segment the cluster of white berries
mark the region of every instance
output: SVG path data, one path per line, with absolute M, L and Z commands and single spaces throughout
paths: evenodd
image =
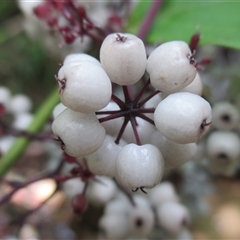
M 209 134 L 206 140 L 206 159 L 205 163 L 211 174 L 216 175 L 229 176 L 234 176 L 239 169 L 240 165 L 240 139 L 238 131 L 239 126 L 240 122 L 240 114 L 238 108 L 233 104 L 227 101 L 221 101 L 214 104 L 212 113 L 213 117 L 213 130 Z
M 97 175 L 104 175 L 116 178 L 122 186 L 134 190 L 153 187 L 160 182 L 165 168 L 171 168 L 179 166 L 192 158 L 196 151 L 196 143 L 207 131 L 211 122 L 211 108 L 209 103 L 198 95 L 190 92 L 185 89 L 195 81 L 199 82 L 199 78 L 191 51 L 186 43 L 181 41 L 174 41 L 162 44 L 153 51 L 147 59 L 145 47 L 142 41 L 134 35 L 126 33 L 112 33 L 105 38 L 100 49 L 100 61 L 86 54 L 72 54 L 66 57 L 56 77 L 59 84 L 59 92 L 63 106 L 56 116 L 52 126 L 53 133 L 59 138 L 66 153 L 75 157 L 86 157 L 89 169 Z M 149 76 L 152 86 L 165 97 L 160 98 L 156 96 L 147 107 L 141 105 L 138 101 L 125 98 L 125 103 L 116 96 L 113 100 L 114 93 L 112 89 L 112 83 L 122 86 L 123 90 L 128 91 L 127 86 L 137 83 L 146 71 Z M 152 117 L 144 117 L 141 113 L 152 113 L 147 109 L 156 109 Z M 105 122 L 97 118 L 96 113 L 107 113 L 102 119 L 110 120 Z M 201 84 L 195 84 L 196 93 L 200 91 Z M 119 140 L 118 135 L 125 126 L 126 128 Z M 126 123 L 125 118 L 131 119 Z M 127 131 L 132 125 L 132 130 Z
M 97 178 L 98 180 L 91 183 L 87 192 L 87 197 L 91 205 L 95 208 L 103 208 L 103 213 L 98 221 L 99 233 L 99 239 L 144 239 L 150 237 L 155 239 L 154 234 L 159 237 L 160 235 L 164 239 L 192 239 L 191 235 L 188 228 L 191 224 L 191 218 L 189 210 L 181 202 L 181 200 L 177 193 L 175 188 L 171 182 L 167 181 L 163 181 L 145 195 L 137 193 L 133 195 L 131 201 L 122 193 L 112 179 L 103 176 Z M 79 179 L 73 179 L 64 183 L 63 188 L 69 197 L 71 198 L 76 194 L 83 189 L 84 185 Z
M 4 109 L 4 115 L 6 115 L 5 123 L 10 127 L 17 130 L 25 130 L 33 120 L 33 116 L 30 112 L 32 108 L 32 102 L 30 98 L 26 95 L 21 93 L 22 94 L 15 94 L 13 95 L 10 90 L 6 87 L 4 86 L 0 86 L 0 104 Z M 3 153 L 7 152 L 10 147 L 11 147 L 15 137 L 11 135 L 11 133 L 7 134 L 5 134 L 1 135 L 0 140 L 0 152 Z

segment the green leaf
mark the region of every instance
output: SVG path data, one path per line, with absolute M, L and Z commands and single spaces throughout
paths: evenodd
M 151 43 L 156 43 L 174 40 L 182 40 L 188 42 L 192 35 L 198 32 L 201 34 L 201 44 L 218 45 L 238 49 L 240 49 L 240 2 L 228 1 L 197 1 L 194 0 L 190 1 L 168 1 L 164 2 L 149 32 L 147 40 Z M 136 34 L 147 11 L 151 3 L 150 1 L 140 1 L 129 20 L 129 21 L 126 31 Z

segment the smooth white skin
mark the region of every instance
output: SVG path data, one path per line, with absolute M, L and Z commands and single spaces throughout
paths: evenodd
M 177 92 L 189 92 L 200 96 L 202 95 L 203 87 L 202 81 L 199 74 L 197 72 L 196 76 L 192 82 L 188 85 L 182 89 Z M 168 93 L 162 93 L 162 97 L 165 98 L 170 94 L 171 94 L 170 92 Z
M 128 144 L 121 149 L 118 155 L 116 163 L 116 173 L 117 179 L 121 185 L 127 188 L 134 189 L 142 187 L 149 188 L 153 187 L 160 182 L 163 174 L 164 166 L 162 154 L 160 152 L 156 147 L 150 144 L 141 145 L 141 146 L 134 144 Z
M 105 129 L 107 134 L 114 136 L 116 136 L 119 132 L 121 128 L 123 122 L 121 118 L 115 118 L 117 119 L 108 120 L 110 121 L 102 122 L 101 124 Z M 107 106 L 99 110 L 99 112 L 104 111 L 115 111 L 120 110 L 119 106 L 114 102 L 110 101 Z M 99 119 L 108 116 L 108 115 L 103 114 L 105 115 L 100 114 L 102 115 L 97 115 L 98 120 Z
M 128 217 L 124 214 L 106 214 L 101 217 L 99 221 L 98 226 L 100 230 L 100 239 L 107 239 L 111 240 L 116 239 L 126 239 L 127 235 L 128 237 L 129 228 L 127 218 Z
M 162 44 L 153 51 L 150 55 L 147 61 L 147 71 L 150 76 L 151 84 L 157 89 L 163 92 L 175 92 L 182 89 L 191 83 L 195 77 L 197 72 L 195 67 L 189 62 L 189 56 L 191 56 L 191 52 L 188 46 L 185 42 L 181 41 L 173 41 Z
M 66 87 L 61 91 L 60 96 L 62 102 L 66 107 L 70 108 L 75 111 L 84 112 L 94 112 L 99 110 L 106 106 L 110 101 L 112 92 L 111 88 L 111 82 L 109 78 L 103 69 L 95 64 L 88 62 L 83 62 L 83 61 L 77 64 L 75 62 L 71 62 L 62 66 L 58 74 L 58 78 L 62 79 L 66 79 Z
M 63 190 L 64 192 L 69 199 L 71 199 L 77 194 L 81 193 L 84 189 L 85 183 L 79 178 L 72 178 L 74 179 L 70 179 L 62 183 L 64 184 L 62 184 Z
M 152 98 L 149 100 L 144 104 L 144 108 L 156 108 L 158 104 L 162 101 L 163 98 L 162 93 L 158 93 L 160 94 L 157 94 Z M 146 113 L 145 115 L 151 119 L 153 120 L 154 118 L 154 114 L 152 113 Z
M 31 123 L 33 119 L 33 115 L 31 113 L 23 112 L 24 113 L 20 113 L 16 115 L 14 120 L 12 124 L 13 128 L 20 130 L 24 130 L 28 128 Z
M 1 86 L 0 87 L 0 103 L 3 104 L 6 109 L 7 109 L 11 98 L 11 93 L 9 89 L 5 87 Z
M 14 142 L 16 138 L 12 136 L 7 136 L 9 135 L 2 137 L 0 139 L 0 153 L 4 154 L 5 153 L 12 147 L 13 143 Z
M 60 114 L 57 117 L 52 124 L 52 130 L 54 134 L 62 140 L 65 145 L 65 152 L 71 156 L 78 157 L 87 155 L 92 153 L 98 149 L 104 141 L 105 135 L 105 130 L 99 122 L 94 113 L 82 113 L 73 111 L 67 108 Z
M 154 116 L 154 120 L 156 127 L 164 136 L 177 143 L 181 144 L 185 144 L 189 143 L 196 142 L 206 133 L 209 128 L 209 125 L 202 128 L 201 126 L 203 122 L 210 123 L 212 116 L 211 107 L 209 103 L 201 97 L 197 95 L 191 93 L 185 92 L 181 92 L 177 93 L 173 93 L 160 102 L 155 111 Z
M 116 197 L 117 191 L 118 190 L 116 185 L 113 181 L 113 180 L 107 177 L 103 176 L 98 176 L 95 182 L 94 180 L 87 190 L 87 198 L 88 198 L 90 203 L 96 207 L 101 207 L 108 203 L 111 200 Z
M 213 105 L 212 112 L 212 117 L 213 125 L 216 129 L 223 130 L 230 130 L 235 129 L 239 126 L 240 120 L 240 114 L 238 110 L 234 105 L 229 102 L 217 102 L 217 103 Z
M 119 152 L 122 148 L 122 146 L 128 144 L 124 141 L 122 141 L 121 144 L 116 144 L 112 136 L 106 135 L 104 140 L 100 148 L 95 152 L 87 156 L 86 157 L 87 162 L 89 170 L 93 173 L 97 175 L 103 175 L 111 177 L 115 177 L 116 175 L 115 164 L 116 166 L 116 160 Z
M 165 202 L 160 204 L 159 204 L 156 210 L 156 214 L 159 225 L 162 227 L 171 234 L 174 235 L 180 234 L 180 233 L 184 228 L 190 224 L 190 215 L 188 210 L 185 206 L 180 203 L 176 202 Z
M 138 193 L 138 192 L 133 195 L 133 200 L 136 206 L 140 208 L 149 208 L 151 206 L 149 200 L 146 195 L 147 194 L 141 195 L 141 192 Z
M 126 40 L 122 42 L 117 40 L 118 37 L 116 33 L 112 33 L 105 38 L 101 46 L 100 51 L 100 59 L 102 66 L 105 70 L 110 78 L 112 82 L 116 83 L 120 85 L 128 85 L 133 84 L 140 80 L 143 75 L 144 75 L 146 67 L 147 60 L 146 56 L 146 52 L 144 44 L 141 39 L 140 39 L 134 35 L 127 33 L 119 33 L 120 36 L 125 36 Z
M 62 103 L 58 103 L 60 104 L 57 104 L 54 108 L 52 113 L 53 119 L 56 119 L 57 116 L 66 109 L 66 105 L 65 107 Z
M 130 234 L 134 237 L 141 238 L 147 237 L 152 231 L 154 227 L 155 221 L 155 217 L 153 211 L 150 207 L 135 207 L 131 209 L 128 220 L 129 230 Z
M 201 96 L 202 94 L 203 88 L 203 84 L 200 76 L 199 73 L 197 73 L 193 81 L 188 85 L 181 90 L 179 91 L 184 92 L 188 92 Z
M 196 153 L 197 151 L 197 147 L 196 143 L 183 144 L 179 144 L 175 142 L 174 142 L 167 138 L 162 134 L 158 131 L 156 131 L 152 134 L 150 142 L 157 147 L 158 147 L 162 154 L 164 159 L 164 163 L 165 169 L 170 169 L 178 167 L 190 160 Z
M 131 208 L 130 203 L 124 199 L 113 199 L 106 204 L 104 208 L 104 214 L 116 214 L 114 215 L 123 214 L 128 215 L 129 212 Z
M 141 144 L 145 144 L 149 143 L 151 137 L 154 131 L 156 131 L 156 128 L 150 123 L 141 118 L 137 117 L 136 116 L 137 126 L 137 132 L 138 132 L 141 143 Z M 131 143 L 136 143 L 136 140 L 131 123 L 130 121 L 127 125 L 123 134 L 122 137 L 126 142 Z
M 14 114 L 17 114 L 26 112 L 30 111 L 32 107 L 32 103 L 29 97 L 23 94 L 15 94 L 11 99 L 9 105 L 9 111 Z
M 166 182 L 162 182 L 156 186 L 152 189 L 151 188 L 148 192 L 149 199 L 153 207 L 155 208 L 160 204 L 164 202 L 168 202 L 169 201 L 174 202 L 178 202 L 179 200 L 179 198 L 174 187 L 172 183 L 170 182 L 164 181 Z
M 206 151 L 208 159 L 208 167 L 211 173 L 216 174 L 227 176 L 231 176 L 235 174 L 237 167 L 239 163 L 240 151 L 240 139 L 238 135 L 236 133 L 223 131 L 217 131 L 212 133 L 211 133 L 208 138 L 206 144 Z M 225 158 L 220 156 L 225 156 Z
M 71 63 L 69 62 L 74 62 L 78 63 L 82 61 L 86 62 L 90 62 L 99 66 L 101 66 L 101 63 L 95 58 L 90 55 L 83 53 L 76 53 L 74 54 L 70 54 L 66 56 L 64 60 L 63 65 L 66 64 Z

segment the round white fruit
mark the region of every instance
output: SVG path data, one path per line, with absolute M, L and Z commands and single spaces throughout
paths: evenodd
M 175 235 L 179 234 L 182 230 L 189 226 L 190 222 L 190 215 L 188 209 L 183 205 L 177 202 L 165 202 L 160 204 L 159 204 L 156 210 L 156 213 L 159 225 L 171 234 Z
M 155 221 L 155 219 L 153 211 L 150 207 L 138 207 L 136 206 L 129 211 L 129 215 L 128 222 L 130 234 L 134 237 L 139 238 L 143 238 L 148 237 L 148 236 L 152 231 L 154 227 Z
M 210 134 L 207 140 L 206 146 L 206 150 L 208 159 L 208 167 L 212 174 L 218 174 L 228 176 L 232 176 L 236 171 L 239 163 L 240 151 L 240 139 L 238 135 L 236 133 L 223 131 L 218 131 Z
M 76 64 L 75 62 L 71 62 L 62 66 L 58 73 L 59 83 L 59 87 L 61 102 L 67 107 L 75 111 L 84 112 L 94 112 L 99 110 L 104 107 L 110 102 L 112 91 L 111 82 L 109 78 L 103 69 L 95 64 L 88 62 L 83 62 L 83 61 Z M 63 80 L 63 83 L 59 82 Z
M 126 239 L 129 230 L 127 218 L 124 214 L 104 214 L 100 219 L 98 225 L 100 231 L 100 235 L 99 238 L 102 239 L 107 239 L 111 240 L 116 239 Z
M 70 54 L 65 57 L 63 64 L 64 65 L 69 63 L 72 62 L 78 63 L 83 61 L 86 62 L 90 62 L 99 66 L 101 66 L 101 63 L 95 58 L 90 55 L 83 53 L 76 53 L 74 54 Z
M 167 138 L 162 134 L 158 131 L 155 131 L 151 137 L 151 143 L 157 147 L 158 147 L 162 154 L 164 159 L 164 165 L 166 169 L 169 169 L 178 167 L 190 160 L 196 153 L 197 151 L 197 147 L 196 143 L 180 144 L 177 143 Z
M 154 116 L 154 121 L 157 129 L 165 136 L 176 143 L 185 144 L 193 142 L 197 142 L 207 131 L 211 122 L 212 115 L 211 108 L 210 104 L 200 96 L 191 93 L 185 92 L 181 92 L 177 93 L 171 94 L 160 102 L 155 111 Z
M 91 204 L 95 206 L 96 207 L 101 207 L 108 203 L 111 200 L 115 198 L 118 190 L 116 185 L 112 179 L 104 176 L 98 176 L 96 180 L 92 182 L 92 183 L 88 189 L 87 190 L 87 196 Z
M 71 156 L 78 157 L 87 155 L 95 151 L 100 147 L 104 140 L 105 136 L 105 130 L 99 122 L 97 118 L 94 113 L 82 113 L 73 111 L 67 108 L 61 113 L 57 117 L 52 124 L 52 130 L 55 135 L 60 138 L 64 145 L 64 151 Z
M 117 145 L 114 141 L 113 137 L 109 135 L 106 135 L 104 140 L 100 148 L 95 152 L 91 154 L 86 157 L 89 170 L 93 173 L 97 175 L 103 175 L 111 177 L 115 177 L 116 175 L 115 168 L 117 156 L 122 147 L 122 145 L 126 145 L 127 144 L 124 140 L 120 142 L 122 143 Z
M 151 84 L 157 89 L 163 92 L 175 92 L 182 89 L 191 83 L 195 77 L 197 73 L 195 66 L 191 62 L 192 55 L 191 51 L 186 43 L 182 41 L 170 41 L 162 44 L 153 51 L 150 55 L 147 62 L 147 71 L 150 76 Z
M 238 126 L 240 122 L 240 115 L 238 110 L 234 105 L 229 102 L 219 102 L 215 104 L 214 103 L 212 111 L 213 125 L 216 128 L 220 130 L 229 130 L 236 129 Z
M 160 203 L 172 201 L 170 202 L 178 202 L 179 200 L 179 198 L 174 187 L 172 183 L 166 181 L 159 184 L 148 192 L 150 201 L 153 207 L 157 207 Z
M 162 155 L 158 149 L 158 148 L 150 144 L 140 146 L 135 144 L 128 144 L 121 149 L 118 155 L 116 163 L 116 170 L 117 178 L 120 184 L 125 187 L 134 190 L 138 188 L 151 188 L 160 182 L 163 174 L 164 166 L 163 159 Z
M 112 33 L 105 38 L 101 46 L 100 51 L 100 59 L 102 66 L 105 70 L 110 78 L 112 82 L 116 83 L 120 85 L 128 85 L 133 84 L 140 80 L 145 72 L 147 60 L 146 56 L 146 52 L 144 44 L 141 39 L 134 35 L 127 33 Z

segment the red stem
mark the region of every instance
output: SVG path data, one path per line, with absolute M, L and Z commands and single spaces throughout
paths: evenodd
M 148 11 L 146 16 L 143 21 L 138 33 L 137 36 L 144 41 L 146 38 L 150 28 L 151 27 L 154 20 L 162 4 L 163 0 L 153 0 L 153 1 Z

